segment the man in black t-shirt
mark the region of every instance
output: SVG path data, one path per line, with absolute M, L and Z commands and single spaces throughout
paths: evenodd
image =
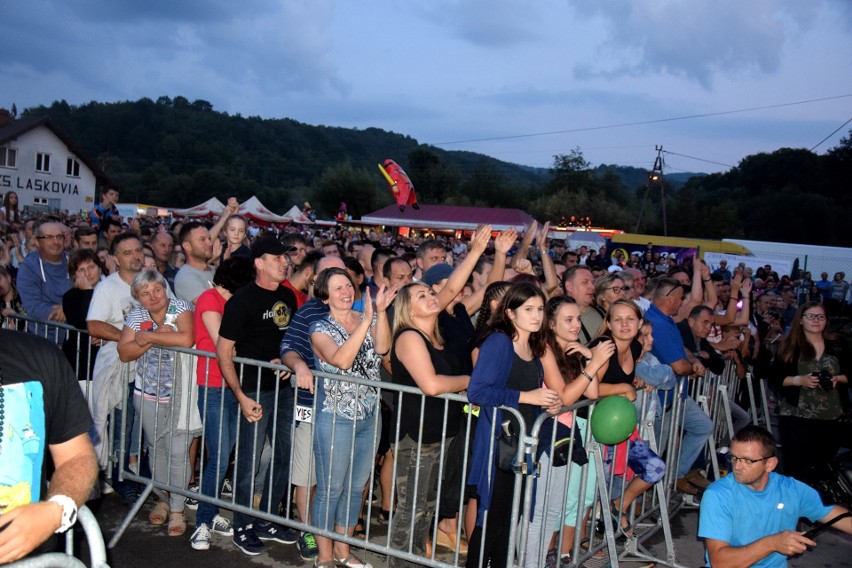
M 252 482 L 257 471 L 265 437 L 273 444 L 272 458 L 262 491 L 261 511 L 279 514 L 279 506 L 286 492 L 289 476 L 294 398 L 293 389 L 287 384 L 282 384 L 273 369 L 246 367 L 238 374 L 233 360 L 235 356 L 279 363 L 279 345 L 297 308 L 296 299 L 292 291 L 280 285 L 287 279 L 288 264 L 287 247 L 273 237 L 263 237 L 252 244 L 251 252 L 256 271 L 255 281 L 237 291 L 225 306 L 217 343 L 217 358 L 223 377 L 233 392 L 241 411 L 237 448 L 238 456 L 235 471 L 235 500 L 239 505 L 252 506 Z M 235 511 L 233 520 L 235 545 L 244 553 L 252 556 L 260 554 L 264 547 L 262 540 L 271 540 L 284 543 L 295 543 L 300 533 L 265 521 L 258 521 L 250 516 Z
M 0 565 L 26 556 L 57 532 L 64 532 L 76 521 L 77 507 L 85 503 L 97 477 L 98 467 L 88 434 L 91 418 L 74 373 L 61 351 L 47 340 L 21 332 L 0 330 Z M 48 452 L 54 468 L 48 490 L 46 485 Z

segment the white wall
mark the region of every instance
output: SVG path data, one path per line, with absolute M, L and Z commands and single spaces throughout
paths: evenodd
M 25 133 L 6 145 L 17 150 L 17 162 L 15 168 L 0 167 L 0 193 L 4 194 L 11 190 L 18 194 L 20 208 L 34 205 L 36 198 L 43 198 L 56 208 L 63 209 L 73 212 L 91 209 L 94 205 L 96 182 L 94 174 L 79 157 L 71 153 L 67 146 L 45 126 L 40 126 Z M 37 153 L 50 154 L 50 173 L 35 172 Z M 80 164 L 79 177 L 66 176 L 66 164 L 69 157 L 75 158 Z

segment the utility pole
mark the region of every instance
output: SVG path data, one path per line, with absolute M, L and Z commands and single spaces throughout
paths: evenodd
M 662 211 L 663 236 L 667 236 L 666 198 L 663 180 L 663 162 L 662 157 L 663 147 L 654 145 L 657 153 L 651 173 L 649 175 L 649 184 L 656 182 L 660 185 Z
M 643 215 L 648 199 L 649 192 L 654 184 L 659 183 L 661 189 L 662 211 L 663 228 L 664 236 L 667 236 L 666 208 L 665 201 L 665 193 L 662 178 L 663 174 L 662 169 L 663 164 L 662 159 L 663 146 L 655 146 L 657 153 L 652 169 L 649 173 L 644 196 L 636 224 L 635 232 L 639 232 Z

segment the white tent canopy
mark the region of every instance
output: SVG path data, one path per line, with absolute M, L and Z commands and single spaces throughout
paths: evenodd
M 286 216 L 277 215 L 265 207 L 256 196 L 253 196 L 240 205 L 239 214 L 250 219 L 267 223 L 288 224 L 292 219 Z
M 193 217 L 195 218 L 220 216 L 225 207 L 225 205 L 215 197 L 212 197 L 200 204 L 186 209 L 170 209 L 173 215 L 181 217 Z
M 303 224 L 311 224 L 313 223 L 295 204 L 282 216 L 291 220 L 296 223 Z

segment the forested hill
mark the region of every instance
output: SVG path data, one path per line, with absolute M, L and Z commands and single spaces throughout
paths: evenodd
M 47 115 L 100 165 L 122 191 L 122 200 L 181 206 L 193 204 L 212 195 L 245 198 L 255 194 L 274 211 L 317 197 L 321 202 L 313 204 L 326 214 L 336 213 L 339 200 L 347 200 L 358 214 L 390 202 L 390 197 L 376 164 L 388 158 L 396 160 L 414 177 L 420 178 L 416 189 L 428 202 L 443 201 L 473 176 L 493 177 L 510 188 L 528 191 L 542 187 L 549 178 L 548 170 L 507 163 L 476 153 L 443 150 L 419 144 L 414 138 L 376 128 L 358 129 L 310 125 L 289 119 L 266 119 L 216 112 L 209 102 L 178 97 L 115 103 L 99 103 L 71 106 L 63 101 L 27 109 L 26 115 Z M 313 195 L 323 175 L 353 175 L 373 182 L 373 191 L 365 195 L 339 195 L 324 203 L 321 195 Z
M 648 170 L 612 165 L 591 166 L 578 147 L 555 157 L 551 169 L 523 167 L 471 152 L 448 151 L 420 143 L 412 137 L 375 128 L 357 129 L 309 125 L 289 119 L 264 119 L 217 112 L 208 101 L 163 97 L 153 100 L 146 98 L 134 102 L 98 103 L 72 106 L 63 101 L 25 110 L 24 115 L 49 116 L 122 190 L 122 200 L 169 206 L 190 206 L 211 197 L 245 199 L 256 194 L 272 211 L 281 212 L 308 199 L 321 216 L 332 216 L 344 200 L 355 218 L 391 203 L 391 195 L 375 164 L 391 157 L 407 170 L 423 203 L 519 208 L 542 220 L 557 222 L 564 216 L 590 217 L 594 226 L 663 235 L 661 188 L 657 182 L 648 187 Z M 736 238 L 844 246 L 852 246 L 852 192 L 847 191 L 852 174 L 852 137 L 848 136 L 821 156 L 805 149 L 781 148 L 773 152 L 744 157 L 736 167 L 722 174 L 696 175 L 681 173 L 664 176 L 668 235 L 703 238 Z

